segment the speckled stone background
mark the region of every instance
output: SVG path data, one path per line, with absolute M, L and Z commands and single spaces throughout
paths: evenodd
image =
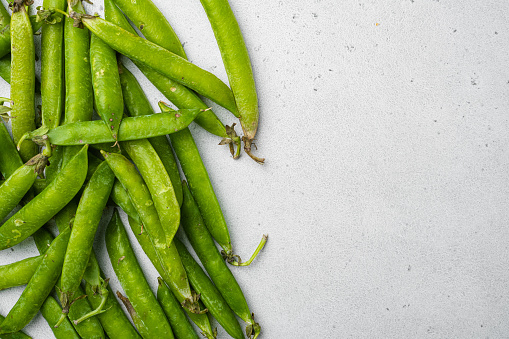
M 232 268 L 263 331 L 261 338 L 509 338 L 509 247 L 509 113 L 509 2 L 502 0 L 312 0 L 230 1 L 246 39 L 257 83 L 261 112 L 257 154 L 266 157 L 266 166 L 257 165 L 246 156 L 234 162 L 217 138 L 193 126 L 192 130 L 221 203 L 237 253 L 247 259 L 264 233 L 270 234 L 266 248 L 250 268 Z M 155 1 L 177 32 L 191 61 L 227 81 L 215 40 L 199 1 Z M 0 254 L 0 265 L 37 253 L 31 239 Z M 120 289 L 107 258 L 103 237 L 104 221 L 94 246 L 114 289 Z M 52 338 L 51 330 L 39 314 L 25 331 L 36 338 Z M 0 313 L 5 315 L 21 293 L 22 287 L 0 292 Z M 138 246 L 134 246 L 151 285 L 155 290 L 157 274 Z M 164 97 L 140 75 L 141 82 L 154 106 Z M 228 124 L 235 121 L 230 113 L 217 108 L 216 113 Z M 97 1 L 86 10 L 103 14 L 102 1 Z M 0 94 L 8 96 L 8 85 L 1 83 Z M 228 337 L 220 328 L 219 339 Z

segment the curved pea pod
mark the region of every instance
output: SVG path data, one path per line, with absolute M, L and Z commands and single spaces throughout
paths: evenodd
M 197 92 L 229 110 L 233 113 L 237 111 L 234 97 L 229 87 L 225 84 L 213 74 L 202 69 L 183 58 L 151 42 L 132 34 L 118 26 L 98 17 L 84 16 L 82 19 L 83 24 L 92 32 L 104 41 L 112 48 L 120 53 L 149 67 Z
M 174 243 L 177 248 L 187 274 L 192 286 L 201 297 L 201 299 L 211 314 L 226 331 L 235 339 L 243 339 L 244 335 L 235 315 L 230 308 L 220 293 L 203 270 L 193 258 L 186 248 L 179 239 L 175 238 Z
M 4 223 L 0 228 L 0 250 L 11 247 L 19 243 L 37 231 L 42 225 L 48 221 L 70 201 L 74 197 L 81 187 L 85 179 L 87 171 L 87 151 L 88 147 L 86 144 L 79 153 L 66 165 L 55 179 L 44 190 Z
M 12 7 L 13 12 L 10 25 L 11 35 L 11 92 L 10 96 L 12 104 L 11 116 L 15 117 L 11 122 L 12 131 L 14 142 L 17 143 L 25 133 L 35 129 L 35 49 L 32 28 L 27 11 L 23 4 L 17 4 Z M 19 151 L 23 161 L 27 161 L 37 154 L 38 147 L 30 140 L 26 140 L 21 143 Z
M 169 247 L 166 241 L 166 236 L 160 221 L 149 191 L 142 178 L 132 163 L 123 156 L 118 154 L 109 154 L 102 152 L 103 155 L 117 178 L 129 195 L 131 201 L 144 226 L 144 232 L 151 234 L 150 240 L 155 250 L 157 257 L 160 261 L 164 270 L 170 278 L 167 282 L 170 286 L 180 302 L 185 304 L 187 308 L 194 312 L 200 312 L 199 307 L 192 293 L 183 267 L 175 247 L 172 243 Z
M 159 276 L 158 281 L 157 298 L 169 321 L 175 335 L 179 339 L 199 339 L 199 338 L 186 316 L 183 309 L 179 303 L 161 278 Z
M 139 318 L 137 322 L 138 329 L 144 338 L 173 338 L 173 333 L 164 313 L 151 290 L 138 263 L 130 244 L 125 230 L 116 209 L 106 231 L 105 239 L 108 252 L 112 265 L 122 287 L 130 301 L 132 308 L 131 312 L 134 312 Z
M 70 234 L 70 230 L 66 230 L 55 239 L 45 254 L 43 259 L 39 266 L 18 300 L 4 320 L 0 325 L 0 334 L 19 331 L 27 325 L 37 313 L 57 281 L 61 271 L 64 256 Z
M 185 52 L 173 30 L 162 14 L 151 1 L 137 1 L 136 3 L 121 0 L 115 2 L 120 6 L 130 19 L 134 21 L 138 27 L 143 27 L 144 36 L 149 40 L 186 59 Z M 134 60 L 135 64 L 157 89 L 170 101 L 180 108 L 207 108 L 207 106 L 196 93 L 175 81 L 140 63 Z M 234 133 L 228 133 L 226 128 L 211 109 L 199 115 L 194 121 L 209 132 L 223 138 L 222 144 L 234 142 L 240 146 L 240 138 Z M 114 4 L 112 0 L 105 0 L 104 4 L 105 8 L 105 19 L 117 25 L 133 34 L 137 34 L 118 7 Z M 132 77 L 132 75 L 122 65 L 119 69 L 121 80 L 123 76 L 123 71 Z M 238 157 L 239 147 L 236 153 L 233 157 Z M 228 130 L 234 132 L 232 128 Z
M 20 331 L 18 332 L 8 334 L 4 334 L 0 337 L 3 339 L 29 339 L 33 338 L 31 337 Z M 6 318 L 0 315 L 0 323 Z M 0 5 L 1 7 L 1 3 Z
M 178 229 L 180 221 L 180 207 L 175 194 L 171 180 L 157 153 L 147 139 L 139 139 L 141 140 L 123 142 L 122 146 L 131 158 L 142 176 L 149 190 L 166 237 L 166 242 L 169 246 Z
M 118 70 L 116 53 L 104 41 L 92 34 L 90 48 L 91 69 L 95 104 L 96 110 L 101 118 L 109 128 L 112 135 L 113 139 L 117 140 L 118 131 L 122 117 L 123 107 L 124 107 Z
M 53 297 L 49 296 L 41 307 L 41 312 L 43 316 L 46 320 L 56 338 L 57 339 L 79 339 L 80 337 L 68 319 L 64 319 L 66 320 L 56 328 L 55 325 L 59 319 L 62 310 L 60 306 L 56 300 Z
M 92 250 L 93 241 L 104 209 L 108 200 L 115 178 L 113 173 L 106 162 L 103 161 L 94 172 L 83 192 L 75 215 L 68 249 L 67 249 L 62 270 L 60 297 L 64 314 L 68 311 L 72 300 L 79 296 L 75 294 L 80 284 L 87 267 Z
M 35 169 L 35 164 L 31 164 L 27 163 L 16 170 L 0 187 L 0 220 L 3 220 L 17 205 L 33 184 L 37 176 Z
M 122 120 L 119 130 L 118 141 L 122 141 L 135 140 L 154 137 L 177 132 L 187 127 L 201 111 L 200 109 L 189 109 L 150 115 L 145 116 L 129 117 Z M 54 145 L 73 145 L 94 144 L 110 142 L 115 142 L 108 128 L 103 121 L 94 121 L 80 122 L 65 124 L 47 132 L 47 136 L 50 142 Z M 30 136 L 35 138 L 35 135 Z
M 22 285 L 27 284 L 32 277 L 43 258 L 41 254 L 39 256 L 27 258 L 20 261 L 5 265 L 0 266 L 0 277 L 2 277 L 0 280 L 0 290 L 8 288 Z
M 162 13 L 152 1 L 148 0 L 137 0 L 135 3 L 128 0 L 113 0 L 126 16 L 130 18 L 138 29 L 150 40 L 156 37 L 157 41 L 152 42 L 157 43 L 172 52 L 184 58 L 187 58 L 181 43 L 178 37 Z M 111 21 L 105 14 L 106 20 Z M 164 42 L 164 45 L 159 42 Z M 112 0 L 108 0 L 110 3 Z
M 125 107 L 130 116 L 151 115 L 154 111 L 143 90 L 134 76 L 122 63 L 119 63 L 119 73 Z M 166 136 L 161 136 L 148 139 L 149 140 L 164 166 L 171 180 L 175 194 L 180 206 L 182 203 L 182 189 L 180 183 L 180 176 L 177 162 L 170 144 Z M 116 8 L 110 1 L 105 1 L 105 14 L 109 3 Z M 205 113 L 203 111 L 198 117 Z
M 191 244 L 211 279 L 225 300 L 233 311 L 243 320 L 248 324 L 246 331 L 247 336 L 257 338 L 260 332 L 260 326 L 256 323 L 241 289 L 217 248 L 212 237 L 205 226 L 199 210 L 186 184 L 183 184 L 184 200 L 182 208 L 182 226 Z
M 144 231 L 138 217 L 131 217 L 130 214 L 128 218 L 130 226 L 140 245 L 145 253 L 161 276 L 163 277 L 164 281 L 168 283 L 171 279 L 167 272 L 163 267 L 154 247 L 153 246 L 148 232 Z M 199 314 L 190 312 L 190 311 L 184 308 L 188 316 L 201 330 L 203 335 L 210 339 L 216 338 L 216 331 L 212 329 L 210 321 L 207 313 Z M 172 288 L 173 295 L 178 298 L 178 293 L 175 293 Z M 203 309 L 202 304 L 199 308 Z M 124 189 L 124 193 L 127 194 L 127 193 Z
M 207 15 L 218 44 L 231 88 L 234 94 L 238 110 L 238 114 L 244 134 L 243 139 L 245 145 L 244 150 L 251 158 L 261 164 L 264 164 L 264 159 L 252 155 L 251 148 L 258 128 L 259 112 L 257 94 L 253 73 L 249 56 L 241 31 L 233 12 L 229 4 L 228 0 L 200 0 Z

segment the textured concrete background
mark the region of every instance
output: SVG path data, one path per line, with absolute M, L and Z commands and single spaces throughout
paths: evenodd
M 250 1 L 238 0 L 230 2 L 243 30 L 256 77 L 261 113 L 257 154 L 267 157 L 267 164 L 259 167 L 246 156 L 234 162 L 224 147 L 216 146 L 219 139 L 193 126 L 192 130 L 226 216 L 236 252 L 247 259 L 264 232 L 269 234 L 268 246 L 250 268 L 232 268 L 263 331 L 263 338 L 508 338 L 509 216 L 507 204 L 509 193 L 509 117 L 509 35 L 508 26 L 509 2 L 500 0 L 377 0 Z M 156 1 L 178 34 L 191 61 L 227 80 L 214 37 L 199 1 Z M 30 239 L 0 254 L 0 265 L 37 253 Z M 97 236 L 96 249 L 114 289 L 120 289 L 109 264 L 101 235 Z M 53 335 L 40 315 L 25 330 L 36 338 L 49 338 Z M 0 292 L 0 313 L 6 314 L 21 292 L 22 287 Z M 136 250 L 151 284 L 155 289 L 157 274 L 137 246 Z M 139 78 L 153 104 L 164 98 L 143 77 Z M 215 109 L 225 124 L 236 121 L 227 111 Z M 101 0 L 86 9 L 102 14 Z M 2 83 L 0 93 L 7 95 L 10 89 Z M 220 338 L 228 337 L 220 330 Z

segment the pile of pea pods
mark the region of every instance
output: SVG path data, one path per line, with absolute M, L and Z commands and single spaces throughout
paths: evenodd
M 14 0 L 9 5 L 12 15 L 0 4 L 0 76 L 11 85 L 10 95 L 0 99 L 0 223 L 0 251 L 10 248 L 31 237 L 41 255 L 0 266 L 0 290 L 26 285 L 19 299 L 5 317 L 0 316 L 0 338 L 29 338 L 21 331 L 40 311 L 57 338 L 199 338 L 198 329 L 205 338 L 217 338 L 217 329 L 211 326 L 212 317 L 233 338 L 257 338 L 261 329 L 228 265 L 245 266 L 250 264 L 266 243 L 266 235 L 250 259 L 244 263 L 233 251 L 227 226 L 197 147 L 188 128 L 193 121 L 209 132 L 221 138 L 220 145 L 227 145 L 234 159 L 245 153 L 258 163 L 265 161 L 253 154 L 252 147 L 258 125 L 258 103 L 249 57 L 240 29 L 227 0 L 201 0 L 217 40 L 229 81 L 229 86 L 209 72 L 189 62 L 180 41 L 164 16 L 150 0 L 104 0 L 104 18 L 87 14 L 80 0 L 46 0 L 28 15 L 34 4 L 29 0 Z M 103 213 L 111 217 L 104 236 L 109 259 L 124 293 L 111 289 L 94 253 L 93 244 Z M 157 294 L 151 290 L 130 244 L 126 229 L 119 215 L 120 209 L 127 214 L 130 229 L 159 274 Z M 156 115 L 136 78 L 121 62 L 120 55 L 129 58 L 178 111 L 161 101 Z M 225 126 L 199 96 L 210 99 L 239 118 L 243 136 L 237 135 L 233 126 Z M 41 64 L 40 83 L 35 75 L 34 34 L 41 34 Z M 188 240 L 205 270 L 195 260 L 176 233 L 180 227 Z M 55 237 L 47 226 L 54 221 L 60 233 Z M 36 114 L 36 94 L 42 98 L 40 114 Z M 144 38 L 139 36 L 131 23 L 143 33 Z M 246 323 L 244 330 L 237 317 Z M 179 164 L 185 179 L 180 177 Z

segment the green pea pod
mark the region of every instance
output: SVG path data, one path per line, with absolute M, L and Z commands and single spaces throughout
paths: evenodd
M 64 124 L 73 123 L 81 121 L 88 121 L 92 119 L 94 101 L 89 51 L 90 53 L 90 38 L 88 30 L 79 28 L 73 25 L 74 21 L 66 17 L 64 23 L 64 44 L 65 66 L 65 115 Z M 73 1 L 73 5 L 68 7 L 68 12 L 85 13 L 81 0 Z M 76 147 L 67 147 L 64 149 L 63 162 L 64 164 L 80 149 Z
M 163 267 L 150 238 L 148 232 L 144 231 L 140 222 L 135 220 L 139 220 L 139 216 L 136 214 L 133 218 L 129 215 L 128 219 L 132 230 L 143 250 L 153 264 L 156 269 L 163 278 L 165 282 L 171 281 L 171 278 Z M 210 339 L 214 339 L 216 335 L 215 331 L 212 329 L 208 315 L 205 313 L 201 314 L 193 313 L 184 308 L 188 316 L 201 330 L 203 335 Z M 175 297 L 179 296 L 172 290 Z M 125 189 L 123 195 L 127 195 Z M 203 309 L 203 308 L 200 304 L 200 308 Z M 122 201 L 126 200 L 124 197 Z
M 33 338 L 20 331 L 15 333 L 5 334 L 1 335 L 0 339 L 29 339 Z M 0 315 L 0 323 L 6 318 Z
M 199 109 L 188 109 L 167 113 L 155 114 L 147 116 L 131 117 L 122 120 L 119 130 L 118 141 L 122 141 L 135 140 L 174 133 L 187 127 L 201 110 Z M 63 125 L 49 131 L 47 134 L 49 141 L 54 145 L 74 145 L 93 144 L 111 142 L 115 142 L 107 126 L 102 121 L 96 120 L 92 121 L 71 123 Z
M 46 189 L 28 203 L 19 211 L 4 223 L 0 229 L 0 250 L 11 247 L 19 243 L 38 230 L 42 225 L 48 221 L 70 201 L 79 190 L 85 179 L 87 168 L 87 151 L 88 147 L 86 144 L 82 149 L 62 170 L 52 183 L 47 186 Z
M 106 162 L 102 162 L 98 167 L 90 179 L 81 197 L 74 220 L 68 248 L 66 252 L 62 272 L 60 299 L 62 304 L 63 312 L 67 313 L 71 303 L 74 298 L 79 297 L 76 293 L 77 289 L 80 284 L 86 269 L 92 249 L 93 243 L 97 228 L 111 191 L 115 177 L 113 173 Z
M 132 2 L 121 0 L 116 0 L 116 2 L 122 9 L 135 23 L 139 27 L 143 27 L 143 33 L 148 40 L 153 42 L 184 58 L 187 58 L 178 38 L 174 33 L 172 28 L 158 9 L 151 1 L 142 1 Z M 168 78 L 154 70 L 138 62 L 134 61 L 136 65 L 142 72 L 147 77 L 166 98 L 175 104 L 178 108 L 207 108 L 207 106 L 193 91 L 173 80 Z M 217 117 L 211 109 L 200 114 L 194 121 L 209 132 L 223 138 L 223 143 L 229 143 L 230 138 L 239 145 L 241 140 L 232 133 L 228 133 L 224 125 Z M 114 3 L 112 0 L 105 0 L 104 5 L 105 19 L 119 26 L 132 34 L 137 34 L 128 22 L 124 15 Z
M 199 312 L 199 308 L 193 296 L 184 270 L 176 249 L 173 244 L 168 247 L 166 243 L 166 237 L 153 202 L 149 191 L 142 178 L 132 163 L 123 156 L 118 154 L 108 154 L 102 152 L 103 155 L 119 181 L 128 193 L 131 200 L 145 227 L 145 231 L 151 234 L 151 240 L 157 255 L 164 269 L 170 278 L 167 282 L 178 297 L 179 301 L 185 303 L 186 307 L 193 311 Z
M 54 326 L 57 322 L 62 311 L 61 307 L 53 297 L 49 296 L 48 297 L 41 307 L 41 313 L 48 323 L 53 333 L 57 339 L 79 339 L 80 337 L 68 319 L 65 319 L 65 321 L 57 327 Z
M 213 74 L 202 69 L 186 60 L 151 42 L 130 33 L 116 25 L 97 17 L 85 16 L 82 19 L 83 24 L 92 32 L 104 41 L 112 48 L 118 52 L 145 65 L 178 82 L 194 90 L 198 93 L 210 99 L 220 105 L 233 112 L 237 111 L 232 92 L 224 83 Z
M 231 88 L 234 94 L 238 110 L 239 117 L 242 127 L 244 133 L 243 140 L 245 144 L 244 149 L 249 156 L 259 163 L 263 164 L 264 159 L 254 156 L 251 151 L 251 147 L 257 131 L 259 116 L 258 102 L 254 78 L 250 60 L 246 46 L 239 26 L 229 4 L 228 0 L 200 0 L 209 20 L 217 42 L 219 47 Z
M 33 184 L 37 176 L 35 169 L 35 164 L 29 164 L 27 163 L 16 170 L 0 187 L 0 220 L 3 220 L 17 205 Z
M 206 169 L 200 156 L 199 151 L 188 128 L 169 136 L 180 164 L 186 178 L 189 184 L 190 189 L 197 203 L 206 225 L 208 229 L 214 238 L 228 255 L 233 256 L 232 251 L 232 246 L 228 229 L 226 222 Z
M 131 116 L 150 115 L 155 113 L 143 90 L 134 76 L 122 63 L 119 63 L 119 73 L 125 107 Z M 166 136 L 161 136 L 148 139 L 149 140 L 164 166 L 171 180 L 175 194 L 180 206 L 182 203 L 182 189 L 180 183 L 180 176 L 177 163 L 169 142 Z M 107 3 L 111 4 L 111 0 L 105 2 L 105 13 L 107 13 Z M 203 111 L 199 116 L 204 113 Z
M 61 272 L 62 265 L 65 252 L 70 234 L 70 230 L 66 230 L 55 239 L 45 254 L 43 259 L 39 266 L 18 300 L 4 320 L 0 325 L 0 334 L 7 333 L 12 333 L 20 330 L 28 324 L 37 313 L 56 283 Z
M 249 308 L 243 293 L 239 285 L 223 259 L 216 246 L 212 237 L 205 226 L 199 210 L 186 184 L 183 184 L 184 196 L 184 202 L 182 208 L 182 226 L 191 244 L 211 279 L 225 300 L 233 311 L 243 320 L 247 323 L 246 333 L 249 338 L 258 337 L 260 330 L 260 325 L 254 322 L 254 317 Z
M 65 84 L 64 79 L 64 46 L 63 42 L 64 36 L 64 19 L 61 13 L 54 13 L 50 19 L 56 22 L 49 24 L 43 25 L 41 35 L 41 79 L 42 87 L 41 91 L 42 105 L 42 125 L 52 129 L 59 125 L 64 105 Z M 43 7 L 48 8 L 57 8 L 63 11 L 66 7 L 66 0 L 43 0 Z
M 122 287 L 130 301 L 134 311 L 139 317 L 138 329 L 144 338 L 173 338 L 172 330 L 166 318 L 164 313 L 151 290 L 138 263 L 130 244 L 125 230 L 116 209 L 106 231 L 105 239 L 107 248 L 111 263 Z
M 39 265 L 42 259 L 42 255 L 38 255 L 40 256 L 27 258 L 23 260 L 6 265 L 0 266 L 0 277 L 3 277 L 0 281 L 0 290 L 6 289 L 12 287 L 19 286 L 27 284 L 32 277 L 34 273 Z
M 96 258 L 92 251 L 88 266 L 84 276 L 86 284 L 86 290 L 87 298 L 96 310 L 104 309 L 98 313 L 97 317 L 101 323 L 106 333 L 110 338 L 137 339 L 141 338 L 128 319 L 122 309 L 115 297 L 113 292 L 108 284 L 108 279 L 104 279 Z
M 175 335 L 179 339 L 199 339 L 199 338 L 188 320 L 182 307 L 161 278 L 159 276 L 158 283 L 157 298 L 169 321 Z
M 110 48 L 106 43 L 94 35 L 91 38 L 90 50 L 91 68 L 96 110 L 111 132 L 113 139 L 117 140 L 118 132 L 122 116 L 124 106 L 123 102 L 117 63 L 117 59 L 115 51 Z
M 0 123 L 0 173 L 6 178 L 10 177 L 23 163 L 14 143 L 10 136 L 10 135 L 2 120 Z
M 131 158 L 138 169 L 149 190 L 161 224 L 166 237 L 166 243 L 169 246 L 178 229 L 180 221 L 180 209 L 173 187 L 172 183 L 158 155 L 147 138 L 138 140 L 125 142 L 121 144 Z
M 194 259 L 179 239 L 175 237 L 174 242 L 177 248 L 183 264 L 193 287 L 200 295 L 203 302 L 211 314 L 226 331 L 234 338 L 239 339 L 243 339 L 244 337 L 242 330 L 234 314 L 220 293 L 203 270 Z
M 13 12 L 10 25 L 11 33 L 11 92 L 10 96 L 12 104 L 11 116 L 15 117 L 11 122 L 12 132 L 14 141 L 16 145 L 25 133 L 35 130 L 35 49 L 32 28 L 28 14 L 23 4 L 18 4 L 12 7 Z M 37 148 L 36 144 L 29 140 L 25 140 L 20 146 L 19 152 L 24 163 L 37 154 Z

